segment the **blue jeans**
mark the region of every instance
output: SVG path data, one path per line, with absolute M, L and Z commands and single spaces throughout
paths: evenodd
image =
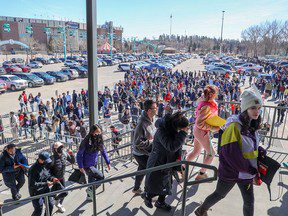
M 6 186 L 11 189 L 12 198 L 14 199 L 17 194 L 18 194 L 20 189 L 21 189 L 25 182 L 25 177 L 24 172 L 21 168 L 19 171 L 13 172 L 6 172 L 1 175 L 3 175 L 3 179 Z M 17 181 L 17 185 L 16 183 Z

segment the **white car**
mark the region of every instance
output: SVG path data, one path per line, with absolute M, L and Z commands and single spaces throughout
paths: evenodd
M 21 79 L 18 77 L 14 75 L 1 75 L 0 78 L 0 80 L 4 81 L 6 84 L 8 89 L 11 89 L 13 91 L 17 90 L 26 89 L 28 86 L 28 82 L 25 80 Z
M 77 62 L 72 60 L 67 60 L 64 62 L 64 66 L 68 67 L 72 66 L 76 66 L 81 65 Z
M 243 70 L 248 69 L 248 68 L 253 69 L 260 72 L 264 69 L 263 68 L 262 66 L 251 63 L 246 63 L 244 64 L 243 64 L 239 66 L 235 66 L 238 72 L 242 72 Z
M 43 66 L 44 65 L 40 62 L 33 61 L 28 64 L 27 65 L 28 67 L 35 68 L 42 68 Z
M 1 94 L 6 92 L 7 88 L 7 87 L 6 83 L 2 80 L 0 80 L 0 92 Z

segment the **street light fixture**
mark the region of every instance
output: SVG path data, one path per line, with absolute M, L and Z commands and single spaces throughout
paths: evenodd
M 223 30 L 224 16 L 225 11 L 222 11 L 222 19 L 221 32 L 220 47 L 220 56 L 222 53 L 222 47 L 223 43 L 222 45 L 223 37 Z

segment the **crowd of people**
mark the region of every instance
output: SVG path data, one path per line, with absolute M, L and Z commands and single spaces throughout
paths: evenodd
M 20 109 L 18 113 L 10 112 L 10 127 L 14 138 L 19 139 L 23 132 L 26 139 L 30 133 L 34 141 L 43 137 L 44 130 L 54 134 L 56 141 L 53 146 L 52 157 L 48 151 L 40 153 L 36 162 L 30 168 L 25 157 L 15 144 L 8 144 L 2 154 L 0 160 L 0 169 L 6 186 L 10 188 L 13 200 L 18 200 L 22 197 L 19 192 L 25 181 L 25 173 L 28 168 L 28 182 L 29 192 L 31 196 L 37 195 L 65 188 L 65 165 L 67 160 L 73 164 L 77 162 L 80 172 L 86 175 L 89 183 L 103 179 L 104 175 L 96 168 L 100 153 L 105 160 L 108 170 L 110 170 L 110 160 L 103 139 L 103 133 L 110 131 L 113 142 L 113 147 L 117 152 L 117 147 L 121 141 L 119 129 L 114 125 L 115 121 L 112 117 L 116 113 L 117 118 L 124 126 L 124 131 L 133 130 L 132 137 L 133 155 L 138 164 L 138 171 L 183 159 L 194 161 L 204 148 L 207 153 L 203 163 L 208 165 L 212 163 L 215 153 L 210 141 L 213 134 L 221 129 L 207 124 L 206 120 L 216 115 L 228 119 L 222 137 L 220 155 L 219 178 L 215 192 L 207 198 L 204 202 L 196 211 L 196 215 L 207 215 L 207 210 L 227 195 L 232 188 L 237 183 L 242 193 L 244 204 L 244 215 L 253 215 L 254 207 L 253 180 L 257 179 L 256 154 L 265 152 L 259 147 L 258 131 L 261 124 L 260 110 L 263 104 L 263 98 L 261 94 L 251 90 L 245 90 L 242 94 L 240 86 L 245 82 L 246 77 L 240 74 L 219 77 L 203 72 L 190 72 L 130 71 L 125 73 L 124 80 L 117 82 L 111 91 L 107 86 L 103 91 L 98 91 L 98 110 L 103 120 L 103 125 L 93 125 L 88 129 L 83 118 L 88 115 L 88 92 L 83 89 L 79 94 L 75 91 L 59 94 L 45 103 L 40 93 L 34 96 L 23 91 L 19 98 Z M 158 196 L 155 206 L 170 212 L 172 207 L 165 202 L 166 196 L 172 193 L 172 171 L 168 169 L 163 171 L 148 173 L 145 179 L 145 188 L 140 188 L 145 175 L 136 175 L 132 193 L 141 195 L 147 207 L 152 208 L 152 198 Z M 279 105 L 285 107 L 288 99 L 286 86 L 281 97 L 280 87 L 286 85 L 287 77 L 278 74 L 273 82 L 280 86 L 273 98 L 282 101 Z M 65 135 L 83 138 L 76 156 L 59 141 Z M 53 201 L 60 212 L 64 213 L 63 201 L 67 193 L 61 194 L 49 198 L 50 213 L 53 209 Z M 254 82 L 262 94 L 274 94 L 269 89 L 270 83 L 262 79 L 251 80 L 251 86 Z M 194 138 L 194 148 L 185 155 L 182 154 L 182 147 L 190 132 Z M 33 215 L 41 215 L 43 207 L 43 199 L 33 201 L 34 211 Z M 201 169 L 195 180 L 209 178 L 205 169 Z M 195 107 L 195 113 L 188 119 L 182 111 Z M 87 188 L 87 200 L 92 200 L 92 188 Z M 241 96 L 241 105 L 225 103 L 232 101 L 239 102 Z M 277 121 L 283 122 L 282 108 Z M 225 102 L 218 105 L 215 99 Z M 177 168 L 180 172 L 187 167 Z M 39 137 L 35 134 L 39 130 Z

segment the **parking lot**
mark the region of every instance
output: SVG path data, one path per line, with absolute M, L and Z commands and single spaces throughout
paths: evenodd
M 60 93 L 68 91 L 71 92 L 74 90 L 79 91 L 83 88 L 87 90 L 88 84 L 88 78 L 77 78 L 79 79 L 71 80 L 66 82 L 60 83 L 55 83 L 52 85 L 45 85 L 41 87 L 29 88 L 25 89 L 27 94 L 31 93 L 35 96 L 40 92 L 44 102 L 52 97 L 56 97 L 55 96 L 56 89 Z M 111 87 L 117 82 L 124 79 L 124 72 L 118 71 L 118 64 L 113 66 L 99 67 L 98 70 L 98 86 L 99 90 L 103 90 L 105 86 Z M 7 113 L 12 110 L 16 111 L 20 108 L 18 98 L 21 92 L 22 91 L 17 91 L 13 92 L 8 90 L 5 94 L 0 95 L 0 113 L 2 114 Z M 205 69 L 200 59 L 190 59 L 173 68 L 173 70 L 186 70 L 188 71 L 201 70 Z M 32 72 L 41 71 L 43 72 L 48 71 L 56 71 L 61 69 L 65 65 L 62 63 L 55 64 L 45 65 L 41 68 L 37 69 L 32 69 L 31 73 Z

